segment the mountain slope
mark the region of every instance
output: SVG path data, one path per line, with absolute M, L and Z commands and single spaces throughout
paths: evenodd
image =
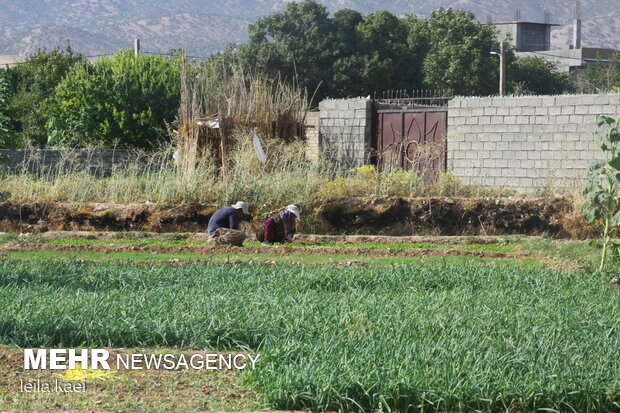
M 233 0 L 224 2 L 209 0 L 0 0 L 0 54 L 15 54 L 25 56 L 42 47 L 64 46 L 68 38 L 74 48 L 87 54 L 111 53 L 120 48 L 131 46 L 135 37 L 141 38 L 144 50 L 165 51 L 175 48 L 184 48 L 191 54 L 205 55 L 223 48 L 231 42 L 243 42 L 247 36 L 247 26 L 262 16 L 284 9 L 290 0 Z M 451 7 L 473 11 L 479 20 L 507 21 L 515 19 L 515 11 L 519 8 L 523 20 L 543 22 L 547 10 L 553 23 L 569 25 L 573 15 L 574 0 L 515 0 L 508 2 L 488 0 L 396 0 L 388 2 L 376 0 L 321 0 L 332 12 L 342 8 L 351 8 L 366 13 L 386 9 L 398 15 L 413 14 L 428 16 L 438 7 Z M 583 46 L 620 48 L 620 11 L 617 0 L 582 0 L 583 34 Z M 564 48 L 570 39 L 570 26 L 562 26 L 553 32 L 553 45 Z

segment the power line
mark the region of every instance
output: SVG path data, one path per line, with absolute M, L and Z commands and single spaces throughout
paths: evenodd
M 166 53 L 156 52 L 146 51 L 142 51 L 142 53 L 155 55 L 168 56 L 176 56 L 179 54 Z M 185 57 L 193 59 L 206 59 L 210 57 L 206 56 L 196 56 L 186 55 Z

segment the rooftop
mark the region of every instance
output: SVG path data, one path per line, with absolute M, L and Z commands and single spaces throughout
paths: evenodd
M 519 21 L 512 21 L 510 22 L 494 22 L 491 24 L 498 25 L 504 25 L 525 24 L 532 25 L 551 26 L 561 26 L 560 24 L 548 23 L 533 22 Z

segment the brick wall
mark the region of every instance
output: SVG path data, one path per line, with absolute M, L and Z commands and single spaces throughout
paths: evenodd
M 319 160 L 320 147 L 319 130 L 320 114 L 317 110 L 312 112 L 308 112 L 306 116 L 305 125 L 306 151 L 306 157 L 308 160 L 315 161 Z
M 120 166 L 135 159 L 135 155 L 128 151 L 107 149 L 84 150 L 78 149 L 66 149 L 62 150 L 0 150 L 0 154 L 4 155 L 9 158 L 10 163 L 9 172 L 14 173 L 21 173 L 26 171 L 32 173 L 56 173 L 60 167 L 66 172 L 87 170 L 92 173 L 104 175 L 110 174 L 115 166 Z
M 570 191 L 582 186 L 588 165 L 593 161 L 601 158 L 602 152 L 594 143 L 592 136 L 598 115 L 618 116 L 620 112 L 620 94 L 604 95 L 577 95 L 530 97 L 455 98 L 449 103 L 448 120 L 448 170 L 468 184 L 507 188 L 525 192 L 530 192 L 545 188 Z
M 329 99 L 319 103 L 320 117 L 320 135 L 319 142 L 322 155 L 346 168 L 368 164 L 371 152 L 371 99 L 351 99 L 335 100 Z

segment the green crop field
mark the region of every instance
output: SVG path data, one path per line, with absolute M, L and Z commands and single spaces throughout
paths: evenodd
M 620 410 L 620 294 L 608 277 L 582 269 L 566 271 L 552 270 L 539 265 L 520 265 L 513 262 L 420 262 L 400 266 L 340 267 L 331 266 L 218 264 L 206 265 L 124 265 L 37 260 L 15 261 L 0 261 L 0 343 L 21 347 L 72 347 L 185 348 L 244 351 L 262 354 L 256 370 L 240 374 L 241 386 L 258 395 L 256 408 L 364 411 L 380 410 L 449 412 L 468 411 L 504 411 L 515 403 L 525 411 L 611 412 Z M 8 395 L 0 395 L 0 405 L 13 406 Z

